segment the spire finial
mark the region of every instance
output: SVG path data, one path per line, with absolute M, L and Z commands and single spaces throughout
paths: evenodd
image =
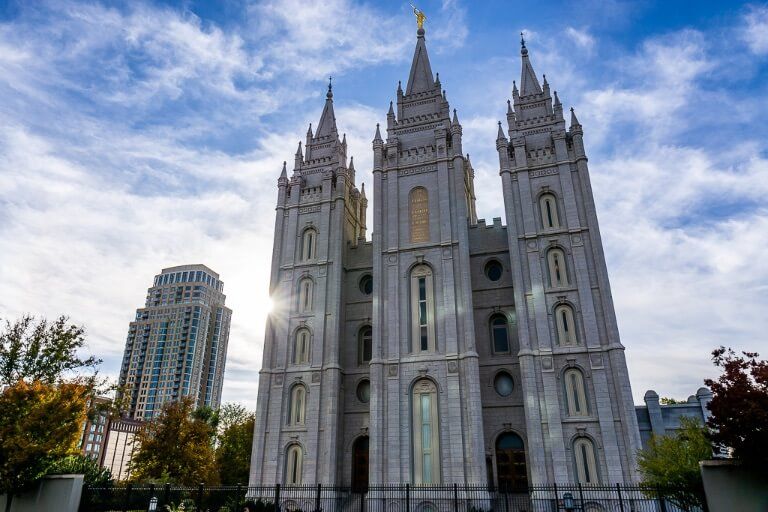
M 332 88 L 332 76 L 329 76 L 329 82 L 328 87 L 327 98 L 330 99 L 333 97 Z
M 374 141 L 382 141 L 380 130 L 380 126 L 378 122 L 376 125 L 376 130 L 375 134 Z
M 570 108 L 571 116 L 571 128 L 579 127 L 581 126 L 576 116 L 575 111 L 573 107 Z
M 410 4 L 413 9 L 413 12 L 416 18 L 417 22 L 418 31 L 419 35 L 423 35 L 424 31 L 423 26 L 424 22 L 426 19 L 426 15 L 419 9 L 412 4 Z
M 521 35 L 521 46 L 524 50 L 526 48 L 525 43 L 524 34 L 521 30 L 520 37 Z

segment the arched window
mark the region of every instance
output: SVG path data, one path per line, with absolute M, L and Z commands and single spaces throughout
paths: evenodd
M 429 214 L 428 193 L 426 189 L 422 187 L 417 187 L 412 189 L 409 195 L 410 217 L 410 232 L 411 242 L 424 242 L 429 241 Z
M 431 380 L 423 379 L 414 384 L 412 395 L 413 419 L 412 437 L 413 441 L 414 484 L 435 484 L 440 482 L 439 435 L 439 427 L 437 401 L 437 388 Z
M 560 287 L 567 286 L 569 283 L 564 252 L 558 248 L 553 248 L 547 252 L 547 258 L 550 282 L 550 286 L 555 287 Z
M 418 265 L 411 272 L 411 299 L 412 349 L 415 353 L 435 350 L 434 316 L 433 279 L 431 268 L 426 265 Z
M 303 425 L 305 420 L 306 391 L 303 385 L 298 384 L 291 389 L 289 407 L 289 425 Z
M 498 437 L 496 443 L 496 456 L 497 482 L 500 489 L 514 489 L 518 490 L 527 489 L 527 473 L 524 444 L 522 438 L 518 435 L 511 432 L 507 432 Z
M 557 204 L 555 196 L 550 193 L 545 193 L 540 196 L 539 202 L 541 219 L 542 219 L 542 225 L 544 229 L 554 229 L 560 227 Z
M 301 253 L 301 261 L 307 261 L 312 260 L 316 258 L 317 232 L 313 228 L 309 228 L 304 231 L 302 238 Z
M 583 375 L 581 371 L 574 368 L 565 371 L 563 375 L 565 388 L 567 409 L 569 416 L 586 416 L 589 414 Z
M 597 468 L 594 446 L 591 440 L 585 437 L 579 437 L 574 441 L 573 448 L 578 483 L 583 484 L 595 484 L 599 483 L 598 479 Z
M 309 362 L 310 340 L 310 333 L 308 329 L 302 328 L 297 331 L 295 337 L 293 359 L 294 364 L 305 364 Z
M 368 363 L 372 357 L 372 330 L 371 326 L 365 326 L 358 332 L 358 363 L 361 365 Z
M 495 354 L 510 354 L 509 331 L 508 324 L 506 316 L 502 314 L 496 314 L 491 317 L 490 322 L 491 335 L 493 352 Z
M 313 292 L 313 284 L 312 280 L 308 278 L 305 278 L 300 281 L 299 288 L 299 296 L 298 309 L 300 313 L 312 312 Z
M 576 327 L 572 308 L 568 305 L 562 304 L 555 308 L 555 317 L 557 329 L 558 342 L 562 346 L 572 346 L 577 344 Z
M 286 470 L 285 485 L 300 485 L 302 482 L 302 475 L 303 453 L 302 448 L 298 445 L 294 444 L 289 446 L 286 456 Z

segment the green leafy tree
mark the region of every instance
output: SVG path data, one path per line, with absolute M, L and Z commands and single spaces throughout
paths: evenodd
M 686 402 L 685 400 L 681 400 L 669 397 L 662 397 L 659 402 L 663 405 L 668 405 L 685 404 Z
M 34 317 L 27 315 L 13 323 L 6 321 L 4 329 L 0 333 L 0 387 L 15 385 L 20 379 L 29 382 L 38 381 L 49 384 L 62 380 L 68 373 L 81 371 L 86 368 L 95 369 L 102 361 L 92 356 L 82 359 L 77 353 L 85 347 L 85 328 L 69 324 L 67 317 L 62 316 L 52 323 L 44 319 L 35 323 Z
M 39 381 L 27 382 L 20 380 L 13 385 L 6 387 L 0 395 L 0 494 L 7 494 L 6 512 L 10 510 L 13 497 L 29 489 L 41 478 L 47 474 L 55 462 L 65 457 L 76 453 L 76 445 L 82 430 L 82 425 L 86 418 L 88 399 L 92 391 L 89 385 L 74 383 L 47 384 Z
M 759 354 L 746 352 L 739 356 L 731 349 L 720 348 L 713 351 L 713 363 L 724 372 L 717 380 L 708 379 L 704 382 L 712 391 L 713 397 L 708 407 L 712 414 L 708 422 L 711 440 L 718 445 L 732 448 L 734 457 L 746 465 L 764 471 L 768 460 L 768 361 L 758 359 Z
M 131 480 L 138 482 L 171 483 L 186 485 L 196 485 L 200 483 L 211 485 L 218 484 L 213 443 L 216 430 L 206 419 L 195 413 L 192 402 L 188 397 L 178 402 L 167 403 L 159 415 L 148 423 L 137 435 L 136 440 L 139 447 L 130 464 Z
M 647 448 L 638 452 L 638 464 L 643 484 L 651 487 L 670 489 L 669 499 L 683 510 L 697 510 L 697 507 L 704 507 L 705 499 L 699 465 L 699 461 L 712 458 L 712 446 L 707 435 L 707 428 L 695 419 L 680 417 L 681 427 L 673 436 L 652 436 Z
M 58 460 L 53 463 L 48 470 L 48 474 L 80 474 L 84 475 L 84 483 L 90 486 L 103 487 L 109 485 L 114 481 L 110 469 L 100 466 L 98 462 L 91 458 L 80 454 L 68 456 Z
M 234 485 L 248 482 L 250 462 L 254 425 L 254 414 L 249 412 L 243 407 L 237 404 L 225 404 L 221 409 L 219 414 L 220 420 L 220 430 L 216 452 L 216 461 L 221 483 L 225 485 Z

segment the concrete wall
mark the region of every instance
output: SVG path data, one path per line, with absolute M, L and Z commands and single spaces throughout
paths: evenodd
M 768 473 L 748 470 L 730 460 L 710 460 L 701 462 L 700 466 L 709 512 L 763 512 L 768 510 Z
M 83 484 L 83 475 L 53 475 L 44 478 L 38 485 L 36 489 L 20 496 L 14 496 L 10 512 L 77 512 L 80 502 Z M 1 495 L 0 500 L 0 510 L 5 510 L 7 499 L 7 495 Z

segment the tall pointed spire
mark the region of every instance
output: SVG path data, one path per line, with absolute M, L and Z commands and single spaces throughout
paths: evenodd
M 284 160 L 280 176 L 281 180 L 283 178 L 287 178 L 287 170 L 286 165 L 287 167 L 287 162 L 285 161 Z
M 314 137 L 318 138 L 328 136 L 337 133 L 336 121 L 333 106 L 332 80 L 329 76 L 329 82 L 325 105 Z
M 435 87 L 435 83 L 425 43 L 424 32 L 424 28 L 419 28 L 417 32 L 417 41 L 406 90 L 406 94 L 411 94 L 428 91 Z
M 542 92 L 542 90 L 531 64 L 528 54 L 528 50 L 526 47 L 523 33 L 521 33 L 521 45 L 522 67 L 521 78 L 520 95 L 525 96 Z
M 498 122 L 498 127 L 497 140 L 502 140 L 506 139 L 506 138 L 503 131 L 501 121 Z
M 581 126 L 576 116 L 575 111 L 573 107 L 572 106 L 570 110 L 571 114 L 571 118 L 570 127 L 575 129 L 576 127 L 580 128 Z
M 379 123 L 376 124 L 376 129 L 375 136 L 373 141 L 375 142 L 379 141 L 383 141 L 381 136 Z

